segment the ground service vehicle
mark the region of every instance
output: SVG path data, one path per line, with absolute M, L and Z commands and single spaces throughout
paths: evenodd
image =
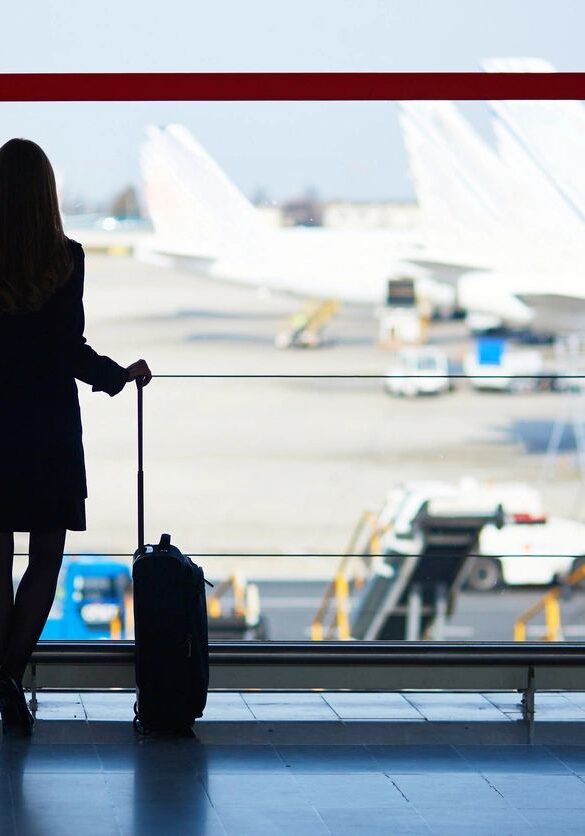
M 540 492 L 524 483 L 490 483 L 468 478 L 459 482 L 427 481 L 404 483 L 390 491 L 379 519 L 387 529 L 382 539 L 381 547 L 387 563 L 400 565 L 404 554 L 418 553 L 420 533 L 414 523 L 425 503 L 430 501 L 448 503 L 453 515 L 465 515 L 467 506 L 471 504 L 478 508 L 498 504 L 502 506 L 503 517 L 499 525 L 487 523 L 480 531 L 478 543 L 478 554 L 473 560 L 465 585 L 477 591 L 488 592 L 503 584 L 510 585 L 549 584 L 568 574 L 585 559 L 585 524 L 574 520 L 557 517 L 548 517 L 544 512 Z
M 535 349 L 510 349 L 502 338 L 482 337 L 476 341 L 475 349 L 464 358 L 463 369 L 473 387 L 478 390 L 515 391 L 524 391 L 538 388 L 538 375 L 543 374 L 543 361 L 541 353 Z
M 61 573 L 54 604 L 40 639 L 93 639 L 120 638 L 126 636 L 128 628 L 128 615 L 131 610 L 129 595 L 131 579 L 129 568 L 123 563 L 111 561 L 97 561 L 91 557 L 66 560 Z
M 420 395 L 438 394 L 448 391 L 450 387 L 448 359 L 445 353 L 439 349 L 426 347 L 418 348 L 412 347 L 402 349 L 397 353 L 395 362 L 388 371 L 384 383 L 386 391 L 393 395 L 414 397 Z

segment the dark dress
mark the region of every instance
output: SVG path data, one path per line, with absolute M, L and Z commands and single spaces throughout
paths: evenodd
M 98 355 L 86 342 L 84 336 L 83 286 L 84 282 L 84 254 L 80 243 L 68 241 L 74 263 L 73 271 L 67 282 L 52 295 L 40 311 L 12 315 L 0 313 L 0 532 L 25 531 L 46 531 L 59 528 L 86 530 L 85 501 L 87 491 L 81 420 L 76 379 L 92 385 L 93 391 L 103 391 L 113 396 L 122 390 L 127 380 L 127 371 L 108 357 Z

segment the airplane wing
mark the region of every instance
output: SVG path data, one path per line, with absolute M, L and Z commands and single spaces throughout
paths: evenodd
M 585 296 L 566 294 L 521 292 L 516 294 L 517 298 L 529 307 L 533 316 L 531 324 L 534 329 L 555 333 L 582 333 L 585 320 Z

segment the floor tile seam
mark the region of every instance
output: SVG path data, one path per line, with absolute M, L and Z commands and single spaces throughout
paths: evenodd
M 385 723 L 395 721 L 401 721 L 422 722 L 426 720 L 418 711 L 416 716 L 407 713 L 403 716 L 400 716 L 401 709 L 397 709 L 390 715 L 385 716 L 378 714 L 367 716 L 363 714 L 341 715 L 336 711 L 340 721 L 344 723 L 351 722 L 362 722 L 367 721 L 375 723 Z M 407 712 L 406 705 L 403 711 Z
M 268 724 L 280 722 L 289 723 L 309 723 L 313 724 L 322 723 L 338 723 L 343 721 L 336 717 L 318 717 L 316 718 L 309 715 L 294 719 L 292 719 L 277 712 L 273 714 L 272 713 L 255 715 L 252 719 L 262 723 Z M 246 722 L 246 720 L 241 720 L 241 722 Z M 217 720 L 216 722 L 221 722 L 221 720 Z
M 416 704 L 411 701 L 407 693 L 403 693 L 402 695 L 404 699 L 408 704 L 423 720 L 428 721 L 428 719 L 419 708 Z
M 257 715 L 249 704 L 246 703 L 247 706 L 249 711 L 252 716 L 253 720 L 257 722 L 257 723 L 261 723 L 262 722 L 262 718 Z M 267 722 L 271 722 L 269 721 L 264 721 Z
M 248 703 L 245 697 L 245 692 L 239 692 L 240 699 L 241 699 L 243 704 L 246 708 L 254 720 L 259 721 L 259 719 L 253 710 L 252 706 Z
M 567 763 L 559 756 L 553 751 L 552 751 L 550 747 L 552 744 L 547 745 L 545 744 L 540 744 L 542 748 L 546 750 L 550 756 L 557 760 L 572 774 L 581 779 L 581 776 Z
M 572 697 L 574 696 L 572 692 L 566 692 L 562 694 L 572 706 L 575 706 L 581 709 L 581 710 L 585 710 L 583 703 L 578 702 Z
M 428 829 L 430 834 L 437 834 L 438 830 L 434 828 L 429 820 L 425 816 L 423 811 L 416 810 L 421 819 L 423 823 Z
M 102 745 L 102 746 L 107 744 L 98 744 L 95 740 L 91 739 L 90 744 L 95 758 L 99 767 L 99 771 L 104 775 L 104 783 L 105 781 L 105 777 L 106 771 L 100 753 L 99 746 Z
M 520 747 L 524 750 L 529 750 L 531 753 L 540 749 L 544 751 L 554 759 L 561 766 L 568 772 L 572 771 L 561 759 L 556 757 L 552 752 L 550 752 L 544 744 L 512 743 L 500 743 L 498 744 L 454 744 L 453 747 L 470 766 L 472 770 L 479 774 L 498 774 L 480 767 L 474 766 L 474 761 L 466 756 L 464 751 L 460 752 L 458 751 L 467 747 L 473 747 L 486 748 L 494 746 L 498 748 L 506 748 L 511 749 Z M 523 771 L 512 773 L 514 774 L 536 774 L 536 767 L 533 773 L 532 769 L 530 772 Z M 563 772 L 557 773 L 544 772 L 539 774 L 564 774 Z
M 480 773 L 471 773 L 476 775 L 482 779 L 487 785 L 505 804 L 505 805 L 511 809 L 516 809 L 506 797 L 492 784 L 490 782 L 486 776 Z M 399 777 L 407 777 L 405 778 L 413 777 L 413 773 L 409 774 L 403 774 Z M 428 778 L 428 773 L 425 773 L 425 777 Z M 395 786 L 399 789 L 398 785 Z M 442 775 L 444 773 L 438 773 Z
M 229 832 L 226 826 L 224 825 L 222 816 L 220 811 L 224 805 L 220 804 L 218 805 L 214 804 L 213 800 L 210 796 L 205 783 L 199 774 L 198 779 L 202 786 L 209 805 L 217 817 L 221 828 L 226 835 L 229 836 Z M 230 805 L 242 809 L 242 804 L 238 805 Z
M 256 718 L 250 706 L 245 699 L 243 693 L 239 691 L 238 695 L 241 705 L 247 712 L 252 718 L 256 719 Z
M 489 692 L 485 693 L 481 692 L 481 695 L 505 718 L 509 719 L 508 712 L 501 708 L 491 699 L 490 700 Z M 511 712 L 522 713 L 521 703 L 519 700 L 518 706 L 519 704 L 519 709 L 510 709 Z
M 383 774 L 387 777 L 403 799 L 404 799 L 407 804 L 411 805 L 412 808 L 416 810 L 417 809 L 413 802 L 408 798 L 406 794 L 397 783 L 393 780 L 391 776 L 386 773 Z
M 205 781 L 203 780 L 203 776 L 199 775 L 198 774 L 197 779 L 198 783 L 200 784 L 203 790 L 205 796 L 210 806 L 214 811 L 217 816 L 223 830 L 227 835 L 227 830 L 224 825 L 220 814 L 218 809 L 214 803 L 209 793 L 208 788 Z M 206 776 L 209 777 L 209 774 Z
M 108 783 L 106 779 L 106 775 L 104 773 L 104 784 L 107 801 L 110 807 L 112 812 L 112 816 L 119 836 L 123 836 L 124 831 L 121 823 L 118 817 L 118 811 L 110 792 L 109 791 Z
M 79 699 L 83 712 L 86 723 L 89 719 L 86 708 L 85 703 L 83 699 L 82 693 L 78 694 Z
M 518 808 L 493 784 L 490 781 L 484 773 L 481 777 L 486 781 L 486 782 L 504 801 L 507 805 L 513 809 L 518 811 Z
M 462 753 L 458 751 L 458 748 L 456 744 L 446 744 L 452 752 L 461 760 L 462 764 L 467 765 L 471 770 L 472 768 L 470 762 L 464 757 Z
M 475 773 L 482 776 L 487 780 L 503 777 L 520 777 L 527 779 L 538 777 L 544 777 L 548 778 L 559 777 L 580 777 L 568 770 L 565 772 L 542 772 L 536 768 L 529 770 L 499 771 L 495 771 L 485 768 L 475 769 Z
M 314 770 L 304 771 L 301 769 L 288 769 L 281 773 L 270 772 L 271 777 L 277 777 L 288 776 L 295 779 L 295 784 L 301 793 L 302 786 L 300 779 L 311 779 L 326 778 L 338 782 L 341 778 L 370 779 L 378 776 L 383 778 L 387 778 L 391 781 L 390 777 L 385 775 L 380 771 L 366 771 L 346 773 L 338 771 L 336 772 L 323 772 Z M 361 808 L 369 805 L 355 804 L 350 804 L 350 808 Z M 256 773 L 256 777 L 261 777 L 262 773 Z M 391 807 L 392 801 L 385 802 Z M 235 777 L 232 773 L 232 777 Z
M 323 817 L 319 811 L 316 807 L 312 806 L 311 808 L 314 812 L 317 817 L 322 824 L 328 834 L 334 834 L 334 830 L 333 832 L 329 826 L 328 826 Z
M 520 778 L 526 779 L 527 777 L 547 779 L 562 779 L 566 781 L 570 778 L 577 778 L 582 782 L 582 776 L 569 770 L 565 773 L 544 773 L 535 771 L 530 773 L 510 770 L 508 771 L 495 771 L 484 770 L 483 774 L 489 777 L 487 778 L 493 780 L 499 779 Z
M 536 703 L 540 702 L 547 703 L 547 696 L 552 702 L 552 699 L 560 699 L 569 706 L 578 708 L 581 713 L 585 713 L 584 709 L 577 703 L 570 699 L 570 692 L 546 692 L 536 692 L 535 697 L 535 701 Z
M 439 832 L 445 833 L 445 827 L 441 825 L 440 829 L 434 828 L 432 822 L 428 817 L 445 808 L 438 807 L 436 808 L 426 808 L 417 811 L 433 835 Z M 523 816 L 520 810 L 514 808 L 510 808 L 511 811 L 521 818 L 518 824 L 527 825 L 529 831 L 537 832 L 534 827 L 534 825 Z M 493 836 L 493 832 L 490 825 L 489 836 Z M 480 832 L 482 833 L 486 833 L 486 831 L 482 828 Z M 498 836 L 500 836 L 500 831 L 498 831 Z
M 338 712 L 329 702 L 326 697 L 322 694 L 321 697 L 323 701 L 330 709 L 335 715 L 338 719 L 339 721 L 344 722 L 344 719 Z

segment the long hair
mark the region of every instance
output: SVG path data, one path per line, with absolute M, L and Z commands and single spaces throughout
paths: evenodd
M 8 141 L 0 149 L 0 313 L 14 314 L 39 310 L 59 286 L 65 283 L 71 274 L 73 263 L 61 222 L 54 172 L 47 156 L 37 144 L 25 139 L 16 138 Z

